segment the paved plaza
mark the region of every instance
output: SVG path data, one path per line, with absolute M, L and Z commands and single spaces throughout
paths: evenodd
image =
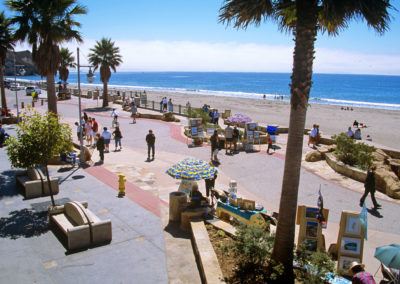
M 139 119 L 133 125 L 128 112 L 121 111 L 119 105 L 114 106 L 120 110 L 119 122 L 122 133 L 122 151 L 114 152 L 114 144 L 110 145 L 110 153 L 106 153 L 104 165 L 95 164 L 85 169 L 79 168 L 51 167 L 52 175 L 60 178 L 60 193 L 54 197 L 61 203 L 71 200 L 87 201 L 90 209 L 102 219 L 112 219 L 113 238 L 110 244 L 70 254 L 51 231 L 45 225 L 47 220 L 46 209 L 50 201 L 49 197 L 24 200 L 15 187 L 14 170 L 10 166 L 4 148 L 0 149 L 0 253 L 0 283 L 92 283 L 100 281 L 106 283 L 199 283 L 200 281 L 188 236 L 168 226 L 168 211 L 169 193 L 177 190 L 180 182 L 164 173 L 170 166 L 187 157 L 194 157 L 206 160 L 210 159 L 210 146 L 189 148 L 182 127 L 187 125 L 187 119 L 180 116 L 181 122 L 169 123 L 157 120 Z M 261 152 L 249 153 L 242 152 L 232 156 L 225 155 L 225 150 L 218 153 L 221 162 L 216 187 L 227 190 L 230 179 L 238 181 L 238 195 L 257 200 L 270 212 L 278 211 L 283 172 L 287 135 L 279 135 L 277 143 L 280 148 L 272 155 L 267 155 L 265 146 L 255 146 Z M 312 164 L 306 163 L 302 166 L 299 196 L 299 204 L 316 206 L 320 186 L 324 199 L 324 206 L 330 210 L 327 228 L 324 232 L 327 246 L 337 241 L 341 210 L 360 211 L 359 200 L 364 187 L 361 183 L 349 180 L 337 174 L 322 162 Z M 368 237 L 364 249 L 364 262 L 368 271 L 375 273 L 380 264 L 373 256 L 375 247 L 400 241 L 400 228 L 398 220 L 400 203 L 378 193 L 377 197 L 383 209 L 368 215 Z M 58 110 L 63 120 L 71 125 L 76 140 L 74 122 L 78 120 L 78 100 L 74 96 L 71 100 L 58 102 Z M 156 135 L 156 153 L 154 161 L 148 163 L 145 137 L 150 128 Z M 100 126 L 111 128 L 111 116 L 109 111 L 87 111 L 88 115 L 96 118 Z M 117 198 L 117 173 L 124 173 L 127 178 L 127 195 L 123 198 Z M 82 109 L 90 109 L 97 106 L 97 101 L 82 99 Z M 98 152 L 94 150 L 92 160 L 99 161 Z M 13 106 L 13 96 L 8 92 L 9 105 Z M 20 101 L 30 102 L 30 98 L 21 95 Z M 200 190 L 205 193 L 204 182 L 199 182 Z M 13 126 L 6 126 L 7 132 L 14 133 Z M 37 110 L 45 111 L 47 106 L 38 105 Z M 368 207 L 372 207 L 370 199 L 366 199 Z M 305 142 L 304 152 L 310 149 Z M 152 112 L 140 108 L 138 112 Z M 16 226 L 16 222 L 25 226 Z

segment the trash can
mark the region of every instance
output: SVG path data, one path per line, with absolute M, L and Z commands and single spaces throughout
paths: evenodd
M 183 192 L 171 192 L 169 196 L 169 220 L 172 221 L 178 221 L 179 223 L 181 216 L 181 212 L 185 209 L 187 202 L 187 195 Z

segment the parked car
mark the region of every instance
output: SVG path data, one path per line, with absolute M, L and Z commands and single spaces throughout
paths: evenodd
M 11 84 L 11 82 L 7 80 L 4 80 L 4 87 L 8 89 L 10 88 Z
M 27 86 L 25 89 L 27 97 L 28 96 L 30 96 L 31 95 L 34 90 L 38 95 L 41 94 L 41 89 L 37 87 L 33 86 Z
M 21 87 L 19 83 L 11 82 L 10 85 L 10 90 L 15 91 L 21 90 Z

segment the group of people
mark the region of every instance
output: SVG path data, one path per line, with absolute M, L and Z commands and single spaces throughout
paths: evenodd
M 225 146 L 226 154 L 230 154 L 232 155 L 236 153 L 237 153 L 237 143 L 239 139 L 240 133 L 236 126 L 233 128 L 228 124 L 224 131 L 225 139 Z M 218 153 L 220 149 L 220 141 L 217 129 L 216 131 L 215 129 L 213 134 L 210 138 L 211 148 L 211 160 L 214 164 L 215 163 L 219 164 Z
M 160 102 L 160 112 L 173 112 L 173 105 L 171 97 L 168 101 L 167 97 L 163 97 Z
M 361 130 L 360 128 L 356 128 L 354 132 L 350 126 L 348 128 L 348 132 L 347 130 L 346 135 L 350 138 L 357 140 L 361 140 L 362 139 L 361 134 Z

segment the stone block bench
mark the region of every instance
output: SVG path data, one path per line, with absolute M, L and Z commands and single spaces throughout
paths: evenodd
M 57 206 L 49 211 L 50 219 L 50 226 L 58 228 L 66 239 L 67 249 L 69 250 L 73 250 L 85 248 L 95 245 L 103 244 L 111 242 L 112 238 L 112 226 L 110 220 L 101 220 L 91 211 L 87 209 L 88 205 L 84 202 L 82 203 L 73 201 L 61 206 Z
M 50 196 L 50 191 L 48 185 L 47 179 L 43 172 L 39 169 L 34 169 L 32 168 L 21 174 L 16 177 L 18 183 L 23 189 L 23 193 L 24 197 L 28 199 L 33 198 L 45 196 Z M 50 178 L 51 186 L 53 195 L 59 194 L 59 189 L 58 178 Z

